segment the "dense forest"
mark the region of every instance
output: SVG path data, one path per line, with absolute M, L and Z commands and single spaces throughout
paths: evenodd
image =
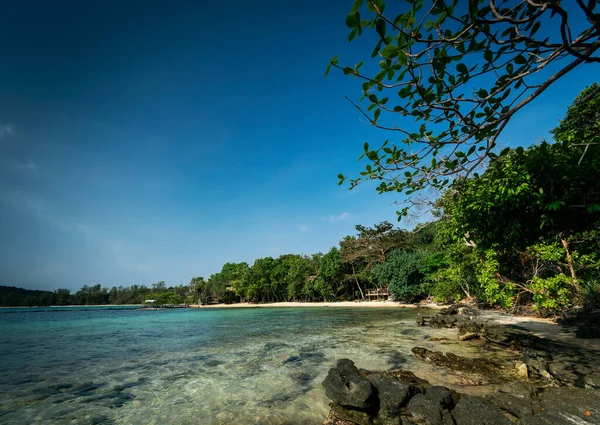
M 389 287 L 394 300 L 412 302 L 427 298 L 443 302 L 464 299 L 512 310 L 529 306 L 540 314 L 551 314 L 575 307 L 600 308 L 600 148 L 600 92 L 600 85 L 594 84 L 580 94 L 558 126 L 551 133 L 554 139 L 524 148 L 508 148 L 493 156 L 483 171 L 466 177 L 457 177 L 451 186 L 428 204 L 434 220 L 420 224 L 410 231 L 401 229 L 388 222 L 376 224 L 372 227 L 357 225 L 355 234 L 347 236 L 327 252 L 310 255 L 285 254 L 277 258 L 259 258 L 251 265 L 244 263 L 228 263 L 208 278 L 194 277 L 188 285 L 168 287 L 163 282 L 142 286 L 104 288 L 99 285 L 85 286 L 73 294 L 67 289 L 49 291 L 28 291 L 7 287 L 0 288 L 0 305 L 139 304 L 149 297 L 165 304 L 224 302 L 251 302 L 361 300 L 368 289 Z

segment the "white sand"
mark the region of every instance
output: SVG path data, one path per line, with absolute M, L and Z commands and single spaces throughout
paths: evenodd
M 204 305 L 200 306 L 196 305 L 189 305 L 189 307 L 196 308 L 270 308 L 291 307 L 295 308 L 300 307 L 344 307 L 389 308 L 431 308 L 440 309 L 444 307 L 431 303 L 407 304 L 391 301 L 365 301 L 359 302 L 342 301 L 338 302 L 290 302 L 262 303 L 258 304 L 250 303 L 220 304 Z

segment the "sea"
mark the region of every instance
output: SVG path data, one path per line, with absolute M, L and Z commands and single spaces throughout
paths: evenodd
M 301 308 L 231 308 L 146 310 L 118 307 L 66 307 L 62 308 L 0 308 L 0 424 L 76 424 L 80 425 L 145 424 L 321 424 L 330 408 L 321 383 L 329 370 L 340 358 L 350 358 L 358 367 L 372 370 L 407 369 L 437 384 L 452 385 L 451 379 L 428 364 L 414 358 L 410 350 L 416 345 L 432 349 L 439 348 L 439 343 L 431 340 L 447 338 L 446 350 L 465 355 L 478 355 L 477 345 L 459 346 L 454 331 L 416 326 L 417 316 L 434 314 L 432 310 L 412 308 L 347 308 L 323 307 Z

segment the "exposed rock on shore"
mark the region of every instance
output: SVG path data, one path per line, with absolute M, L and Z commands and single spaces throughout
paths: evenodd
M 545 339 L 517 327 L 503 326 L 480 319 L 476 310 L 465 306 L 456 305 L 441 311 L 439 315 L 418 320 L 416 325 L 423 326 L 458 328 L 458 338 L 468 344 L 470 339 L 483 339 L 485 343 L 503 351 L 503 361 L 480 358 L 468 358 L 415 346 L 412 351 L 417 358 L 466 378 L 471 384 L 482 385 L 493 383 L 501 386 L 497 392 L 481 397 L 463 394 L 441 386 L 433 386 L 409 372 L 400 370 L 373 372 L 356 368 L 352 361 L 345 359 L 332 368 L 323 384 L 327 395 L 331 401 L 331 411 L 324 424 L 337 425 L 357 424 L 363 425 L 412 424 L 443 425 L 583 425 L 600 424 L 600 352 Z
M 513 424 L 534 425 L 585 425 L 600 424 L 600 392 L 596 390 L 556 388 L 538 388 L 525 383 L 508 384 L 496 393 L 483 397 L 462 394 L 441 386 L 432 386 L 427 382 L 406 371 L 373 372 L 356 368 L 351 360 L 343 359 L 331 370 L 323 385 L 331 403 L 331 410 L 324 424 L 329 425 L 392 425 L 424 424 L 431 425 L 509 425 Z

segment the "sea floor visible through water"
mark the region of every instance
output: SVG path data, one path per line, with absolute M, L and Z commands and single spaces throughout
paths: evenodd
M 435 310 L 416 308 L 370 308 L 192 309 L 146 311 L 134 309 L 92 308 L 34 309 L 7 309 L 0 312 L 0 424 L 250 424 L 320 424 L 328 413 L 328 401 L 320 383 L 339 358 L 350 358 L 361 368 L 372 370 L 406 369 L 435 384 L 457 387 L 457 378 L 413 357 L 410 350 L 416 345 L 466 356 L 500 356 L 501 352 L 481 352 L 479 344 L 458 344 L 455 331 L 416 326 L 417 315 L 435 315 Z M 462 392 L 481 393 L 486 387 L 463 387 Z M 449 339 L 443 343 L 430 341 L 431 337 Z

